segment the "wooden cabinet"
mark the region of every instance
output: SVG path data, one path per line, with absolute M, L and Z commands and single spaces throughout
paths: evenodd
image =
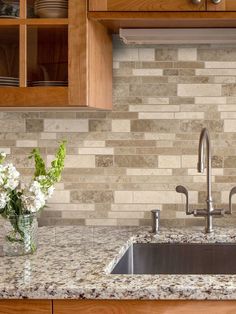
M 90 314 L 147 314 L 145 313 L 158 314 L 164 313 L 173 314 L 220 314 L 228 314 L 235 313 L 236 305 L 236 301 L 159 301 L 148 301 L 130 300 L 131 301 L 116 300 L 59 300 L 0 300 L 0 314 L 71 314 L 75 313 Z
M 176 0 L 172 1 L 168 0 L 128 0 L 130 1 L 124 0 L 89 0 L 89 10 L 92 11 L 123 11 L 123 12 L 127 11 L 131 12 L 132 11 L 186 11 L 200 11 L 206 9 L 206 5 L 205 0 L 203 0 L 198 4 L 194 4 L 192 0 Z
M 70 314 L 74 313 L 93 314 L 148 314 L 146 313 L 155 314 L 160 314 L 164 313 L 173 314 L 220 314 L 228 314 L 235 313 L 236 305 L 236 301 L 136 301 L 138 300 L 130 301 L 92 301 L 84 300 L 80 301 L 72 300 L 65 300 L 61 301 L 53 301 L 54 314 Z
M 52 314 L 52 301 L 48 300 L 0 300 L 0 314 Z
M 232 11 L 236 11 L 236 1 L 234 0 L 221 0 L 220 3 L 214 4 L 212 0 L 207 0 L 207 10 L 210 11 Z
M 107 109 L 112 108 L 112 38 L 106 27 L 96 21 L 89 21 L 87 17 L 87 0 L 69 0 L 68 17 L 58 18 L 41 18 L 29 15 L 30 7 L 33 11 L 35 0 L 19 0 L 20 11 L 18 19 L 6 18 L 0 18 L 0 79 L 4 77 L 13 77 L 15 86 L 8 86 L 4 81 L 0 87 L 0 107 L 89 107 Z M 19 86 L 15 85 L 17 79 Z

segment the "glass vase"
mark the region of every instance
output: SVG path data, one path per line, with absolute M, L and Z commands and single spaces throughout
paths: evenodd
M 10 256 L 15 256 L 32 254 L 36 251 L 37 247 L 38 231 L 38 223 L 36 214 L 31 214 L 27 215 L 22 215 L 16 216 L 18 215 L 11 216 L 5 220 L 4 227 L 5 234 L 4 235 L 4 239 L 3 250 L 5 255 Z

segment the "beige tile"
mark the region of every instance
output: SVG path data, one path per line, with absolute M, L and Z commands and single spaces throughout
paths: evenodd
M 111 204 L 111 210 L 114 211 L 131 212 L 129 211 L 142 212 L 149 212 L 154 209 L 158 209 L 162 210 L 162 205 L 160 204 Z
M 129 219 L 140 219 L 144 218 L 144 213 L 140 212 L 132 212 L 124 211 L 126 212 L 119 211 L 121 212 L 109 212 L 108 214 L 108 218 L 118 219 L 122 218 Z
M 134 203 L 139 203 L 137 204 L 145 203 L 149 204 L 153 203 L 170 204 L 182 204 L 183 200 L 180 194 L 175 192 L 176 191 L 165 191 L 164 193 L 161 191 L 134 191 L 133 193 L 134 199 Z M 194 192 L 190 191 L 189 194 L 193 202 L 197 201 L 197 196 L 198 198 L 197 192 Z
M 144 113 L 140 112 L 142 113 L 139 113 L 139 119 L 158 119 L 156 120 L 163 119 L 174 119 L 174 113 L 166 112 L 168 113 L 159 112 L 161 113 L 152 112 Z
M 131 191 L 115 191 L 114 194 L 114 199 L 115 203 L 133 203 L 133 192 Z
M 182 120 L 186 119 L 191 120 L 200 119 L 204 119 L 204 112 L 177 112 L 179 113 L 174 113 L 174 115 L 175 119 L 179 119 Z
M 178 96 L 186 96 L 184 97 L 191 96 L 221 96 L 221 85 L 217 84 L 190 84 L 192 85 L 186 84 L 179 84 L 178 87 Z
M 115 62 L 120 61 L 118 62 L 125 61 L 138 61 L 139 59 L 139 52 L 137 48 L 129 48 L 125 49 L 115 49 L 113 53 L 113 59 Z
M 207 76 L 225 76 L 235 76 L 236 74 L 236 69 L 230 69 L 222 68 L 220 69 L 196 69 L 196 75 Z
M 176 112 L 180 110 L 180 106 L 176 105 L 141 105 L 130 105 L 129 108 L 130 111 L 133 112 Z
M 113 155 L 114 153 L 114 148 L 109 147 L 99 148 L 95 147 L 97 148 L 80 148 L 78 149 L 78 153 L 81 155 Z
M 224 131 L 227 132 L 236 132 L 236 125 L 235 120 L 224 120 Z
M 44 122 L 44 131 L 47 132 L 88 132 L 88 120 L 78 120 L 58 119 L 45 119 Z
M 97 147 L 105 147 L 105 141 L 92 141 L 86 140 L 88 141 L 84 141 L 84 147 L 90 147 L 88 148 Z
M 46 140 L 52 140 L 56 139 L 56 133 L 48 133 L 45 132 L 41 133 L 41 139 Z
M 119 69 L 119 62 L 115 61 L 113 63 L 113 69 Z
M 146 120 L 137 120 L 131 121 L 131 131 L 134 132 L 166 132 L 170 131 L 170 127 L 169 122 L 168 120 L 159 120 L 161 121 L 148 119 Z M 173 120 L 171 123 L 171 132 L 178 132 L 180 126 L 178 121 Z
M 158 158 L 158 162 L 159 168 L 180 168 L 181 166 L 181 157 L 179 156 L 159 156 Z
M 112 132 L 130 132 L 130 121 L 128 120 L 112 120 Z
M 161 69 L 133 69 L 132 72 L 134 76 L 162 76 L 163 74 L 163 70 Z
M 38 146 L 38 142 L 33 140 L 20 140 L 16 141 L 16 147 L 31 147 L 36 148 Z
M 134 169 L 136 168 L 132 169 L 133 168 L 129 169 L 129 167 L 126 171 L 127 175 L 136 175 L 140 176 L 147 175 L 153 176 L 154 174 L 155 176 L 162 175 L 172 175 L 172 169 Z
M 179 48 L 178 51 L 178 60 L 183 61 L 196 61 L 197 59 L 197 49 L 195 48 Z
M 144 103 L 145 101 L 146 103 L 151 105 L 152 104 L 156 104 L 154 105 L 161 104 L 165 104 L 165 105 L 169 104 L 169 98 L 154 98 L 148 97 L 150 98 L 144 99 Z
M 158 166 L 158 156 L 153 155 L 147 156 L 149 155 L 144 156 L 140 155 L 133 155 L 135 156 L 129 155 L 121 155 L 119 156 L 114 156 L 114 162 L 115 166 L 119 167 L 138 168 L 136 167 L 145 168 L 149 167 L 153 168 L 157 168 Z
M 95 204 L 75 204 L 69 203 L 71 204 L 50 204 L 47 209 L 47 210 L 58 211 L 56 210 L 67 211 L 94 211 L 95 209 Z
M 62 191 L 64 192 L 60 191 L 55 190 L 52 197 L 48 200 L 48 203 L 51 204 L 59 204 L 70 203 L 70 191 L 64 191 L 66 190 Z
M 236 70 L 236 62 L 217 62 L 211 61 L 213 62 L 205 62 L 205 68 L 216 69 L 233 69 L 235 68 Z
M 150 61 L 154 61 L 155 59 L 155 49 L 151 48 L 139 48 L 138 52 L 139 56 L 139 61 L 146 61 L 144 62 Z
M 235 110 L 235 105 L 219 105 L 218 107 L 218 111 L 223 112 L 221 111 L 230 112 L 234 112 Z
M 67 155 L 65 161 L 65 168 L 95 168 L 95 156 L 91 155 Z M 56 157 L 49 155 L 47 157 L 47 165 L 49 166 L 54 158 Z
M 182 167 L 185 168 L 192 168 L 197 167 L 198 157 L 197 155 L 192 156 L 190 155 L 184 155 L 180 158 L 182 158 Z
M 117 224 L 117 220 L 115 219 L 110 219 L 106 218 L 108 219 L 87 219 L 85 220 L 85 224 L 88 226 L 116 226 Z
M 223 120 L 226 119 L 231 119 L 229 120 L 234 119 L 236 119 L 236 112 L 224 112 L 220 113 L 221 120 L 222 118 Z
M 226 104 L 226 97 L 195 97 L 195 103 L 198 104 Z

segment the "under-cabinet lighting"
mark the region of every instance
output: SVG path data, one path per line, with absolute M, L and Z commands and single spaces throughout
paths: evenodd
M 236 28 L 192 28 L 182 29 L 171 28 L 167 29 L 120 29 L 119 35 L 125 44 L 236 44 Z

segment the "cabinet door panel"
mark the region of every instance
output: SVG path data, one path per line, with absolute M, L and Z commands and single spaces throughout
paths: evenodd
M 43 301 L 39 300 L 0 300 L 0 314 L 52 314 L 52 301 L 48 300 Z
M 178 314 L 224 314 L 231 314 L 235 313 L 236 305 L 236 301 L 100 301 L 78 300 L 58 301 L 53 301 L 54 305 L 54 314 L 116 314 Z
M 217 4 L 215 4 L 214 5 L 213 0 L 208 0 L 207 5 L 207 10 L 210 11 L 236 11 L 236 1 L 234 0 L 221 0 L 221 2 Z
M 202 0 L 200 4 L 193 4 L 192 0 L 176 0 L 172 1 L 168 0 L 128 0 L 130 1 L 124 0 L 89 0 L 89 10 L 92 11 L 201 11 L 206 9 L 206 0 Z

